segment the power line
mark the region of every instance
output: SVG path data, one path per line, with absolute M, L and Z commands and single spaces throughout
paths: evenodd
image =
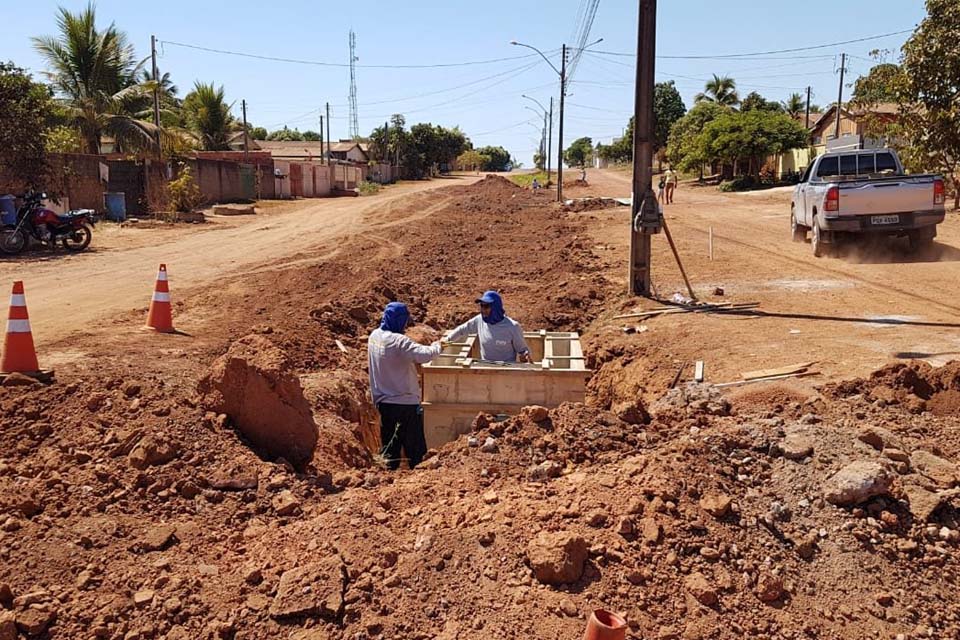
M 672 55 L 657 55 L 657 59 L 715 59 L 748 58 L 755 56 L 760 56 L 808 51 L 822 49 L 880 39 L 909 33 L 913 33 L 913 29 L 899 31 L 832 43 L 786 49 L 757 52 L 713 55 L 686 55 L 682 56 Z M 591 50 L 591 53 L 606 55 L 628 57 L 637 57 L 634 53 L 615 52 Z
M 288 58 L 255 54 L 219 49 L 172 41 L 160 40 L 161 45 L 168 45 L 221 54 L 278 62 L 318 66 L 349 68 L 350 63 L 339 63 Z M 524 54 L 524 55 L 491 59 L 450 63 L 420 64 L 395 64 L 383 65 L 379 64 L 355 65 L 360 68 L 402 69 L 441 68 L 490 64 L 514 60 L 524 59 L 537 56 L 537 54 Z
M 599 0 L 587 0 L 585 9 L 577 38 L 577 46 L 574 50 L 575 52 L 571 60 L 567 70 L 567 79 L 569 80 L 573 78 L 583 54 L 589 37 L 599 4 Z

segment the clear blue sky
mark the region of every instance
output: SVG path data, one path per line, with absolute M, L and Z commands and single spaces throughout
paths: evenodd
M 424 0 L 343 2 L 284 0 L 272 3 L 165 0 L 155 12 L 139 1 L 101 0 L 96 4 L 100 23 L 115 22 L 135 44 L 138 55 L 148 56 L 151 33 L 161 40 L 267 56 L 348 63 L 348 31 L 357 32 L 359 125 L 364 136 L 394 113 L 405 113 L 409 125 L 423 120 L 447 126 L 459 125 L 477 146 L 500 143 L 528 166 L 539 139 L 539 123 L 520 94 L 529 94 L 545 104 L 559 93 L 557 76 L 540 58 L 532 57 L 476 65 L 419 69 L 368 68 L 362 65 L 442 64 L 521 56 L 533 52 L 508 44 L 513 38 L 549 52 L 574 42 L 581 0 L 554 0 L 534 2 Z M 657 56 L 719 55 L 813 46 L 913 28 L 924 17 L 923 0 L 807 0 L 801 4 L 738 0 L 663 0 L 659 2 Z M 331 137 L 348 137 L 348 68 L 283 63 L 198 51 L 167 43 L 159 46 L 161 71 L 169 71 L 183 96 L 196 80 L 222 83 L 238 117 L 241 98 L 248 100 L 248 119 L 258 126 L 318 129 L 319 106 L 331 102 Z M 850 82 L 870 68 L 866 53 L 875 48 L 892 49 L 896 58 L 906 34 L 873 41 L 750 59 L 657 59 L 657 80 L 675 79 L 688 107 L 711 72 L 734 76 L 742 97 L 752 90 L 779 101 L 812 85 L 815 103 L 826 104 L 836 100 L 840 51 L 855 55 L 847 65 Z M 604 142 L 619 135 L 633 109 L 633 58 L 624 56 L 583 55 L 569 88 L 565 143 L 585 135 Z M 0 55 L 39 74 L 44 64 L 32 48 L 29 36 L 54 34 L 57 5 L 77 11 L 87 3 L 79 0 L 19 2 L 0 0 L 0 10 L 7 18 Z M 604 38 L 597 51 L 630 53 L 636 49 L 636 0 L 600 0 L 589 39 Z

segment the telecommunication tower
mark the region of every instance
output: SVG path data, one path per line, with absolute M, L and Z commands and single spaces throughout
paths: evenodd
M 355 63 L 360 59 L 355 55 L 356 45 L 356 37 L 352 29 L 349 33 L 350 61 L 350 88 L 349 97 L 350 119 L 349 127 L 351 136 L 355 139 L 359 137 L 358 109 L 357 104 L 356 69 Z

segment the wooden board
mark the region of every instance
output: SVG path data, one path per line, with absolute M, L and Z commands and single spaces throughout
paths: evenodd
M 800 373 L 808 369 L 816 362 L 807 362 L 776 368 L 764 369 L 742 373 L 743 380 L 749 380 Z
M 699 383 L 704 381 L 705 375 L 705 365 L 704 361 L 696 361 L 695 366 L 694 381 Z

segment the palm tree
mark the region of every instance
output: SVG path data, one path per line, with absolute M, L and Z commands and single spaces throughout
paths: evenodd
M 136 117 L 137 103 L 141 101 L 146 90 L 135 82 L 135 77 L 143 63 L 136 63 L 134 50 L 126 36 L 111 23 L 105 30 L 97 29 L 94 6 L 90 4 L 76 15 L 61 7 L 57 19 L 59 36 L 33 37 L 34 47 L 45 59 L 51 70 L 45 73 L 62 101 L 67 118 L 81 132 L 86 153 L 99 154 L 103 135 L 113 136 L 118 151 L 155 147 L 158 132 L 154 124 Z
M 806 105 L 803 96 L 798 93 L 794 93 L 785 101 L 781 103 L 785 111 L 792 117 L 796 117 L 805 112 Z
M 736 84 L 734 80 L 726 75 L 722 77 L 714 74 L 713 79 L 707 82 L 705 86 L 705 91 L 696 95 L 695 102 L 714 102 L 721 105 L 732 107 L 736 107 L 740 102 L 738 94 L 736 90 Z
M 240 129 L 230 111 L 231 105 L 226 104 L 223 87 L 216 88 L 213 83 L 207 84 L 196 81 L 193 90 L 183 100 L 183 113 L 187 127 L 194 135 L 204 150 L 224 150 L 229 148 L 228 143 L 230 134 Z

